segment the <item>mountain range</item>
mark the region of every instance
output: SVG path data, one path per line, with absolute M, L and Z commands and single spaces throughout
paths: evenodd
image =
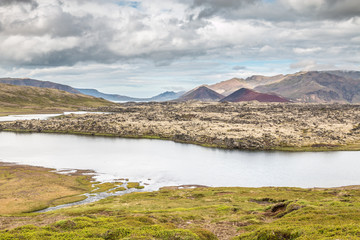
M 152 97 L 150 98 L 137 98 L 116 94 L 108 94 L 97 91 L 99 90 L 93 89 L 81 89 L 77 88 L 76 90 L 83 94 L 101 98 L 111 101 L 118 102 L 127 102 L 131 101 L 138 102 L 159 101 L 168 101 L 176 99 L 180 97 L 185 92 L 179 92 L 167 91 L 160 94 Z
M 335 71 L 305 71 L 292 74 L 283 75 L 267 76 L 255 75 L 244 79 L 240 78 L 234 78 L 211 85 L 205 86 L 212 90 L 227 97 L 240 89 L 244 89 L 229 98 L 225 98 L 220 101 L 238 101 L 242 99 L 252 99 L 248 97 L 257 95 L 261 98 L 251 100 L 262 101 L 267 99 L 270 101 L 276 99 L 281 102 L 285 99 L 292 102 L 319 103 L 360 103 L 360 71 L 345 71 L 337 70 Z M 259 93 L 267 94 L 272 96 L 260 96 Z M 244 97 L 245 92 L 248 96 Z
M 269 76 L 256 75 L 246 78 L 234 78 L 211 85 L 202 85 L 187 92 L 179 92 L 167 91 L 150 98 L 137 98 L 116 94 L 109 94 L 103 93 L 95 89 L 80 89 L 65 85 L 51 82 L 25 78 L 0 78 L 0 83 L 4 83 L 16 85 L 41 87 L 42 88 L 53 88 L 73 93 L 93 96 L 116 102 L 139 101 L 187 101 L 191 100 L 202 101 L 251 101 L 280 102 L 289 101 L 294 102 L 317 103 L 360 103 L 360 71 L 346 71 L 337 70 L 333 71 L 305 71 L 292 74 Z
M 43 81 L 34 79 L 26 78 L 0 78 L 0 83 L 2 83 L 20 86 L 28 86 L 44 88 L 48 88 L 60 90 L 76 94 L 82 94 L 105 99 L 111 101 L 117 102 L 140 101 L 138 102 L 147 101 L 168 101 L 176 99 L 185 93 L 183 91 L 179 92 L 167 91 L 157 95 L 150 98 L 137 98 L 116 94 L 109 94 L 103 93 L 95 89 L 86 89 L 74 88 L 70 86 L 52 82 L 48 81 Z
M 320 72 L 315 71 L 311 72 L 302 72 L 295 74 L 288 75 L 283 79 L 281 81 L 265 85 L 259 85 L 254 89 L 261 92 L 273 93 L 282 95 L 282 96 L 297 102 L 328 103 L 336 102 L 345 103 L 360 103 L 360 79 L 355 79 L 349 76 L 356 76 L 358 75 L 348 74 L 344 72 Z
M 282 80 L 284 77 L 284 75 L 279 75 L 267 77 L 268 76 L 254 75 L 245 79 L 238 78 L 234 78 L 211 85 L 207 86 L 211 89 L 225 96 L 227 96 L 239 89 L 242 88 L 252 89 L 257 86 L 259 85 L 263 85 L 273 83 Z
M 33 79 L 25 78 L 0 78 L 0 83 L 2 83 L 20 86 L 28 86 L 44 88 L 49 88 L 66 91 L 67 92 L 76 94 L 80 94 L 80 92 L 74 88 L 70 87 L 71 86 L 56 83 L 48 81 L 42 81 Z

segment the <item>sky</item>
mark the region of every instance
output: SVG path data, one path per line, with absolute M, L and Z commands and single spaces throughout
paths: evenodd
M 0 77 L 10 77 L 31 78 L 56 82 L 80 88 L 95 88 L 106 93 L 114 93 L 137 97 L 149 97 L 165 91 L 178 91 L 187 90 L 202 84 L 211 84 L 235 77 L 242 78 L 257 74 L 264 75 L 284 74 L 312 70 L 360 70 L 360 0 L 140 0 L 136 1 L 114 0 L 0 0 Z

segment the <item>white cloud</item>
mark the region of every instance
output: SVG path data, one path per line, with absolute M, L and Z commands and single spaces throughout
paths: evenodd
M 315 47 L 313 48 L 294 48 L 293 51 L 297 54 L 310 54 L 318 52 L 322 50 L 323 49 L 319 47 Z
M 257 0 L 240 1 L 236 0 L 140 0 L 136 1 L 104 0 L 5 0 L 0 2 L 0 62 L 4 74 L 28 74 L 36 77 L 81 83 L 86 80 L 108 82 L 112 87 L 116 83 L 126 85 L 126 81 L 139 84 L 135 79 L 145 79 L 153 83 L 157 78 L 174 83 L 178 89 L 180 83 L 189 87 L 193 82 L 225 80 L 220 78 L 241 73 L 234 70 L 233 66 L 245 66 L 248 73 L 275 73 L 289 71 L 289 65 L 278 64 L 274 69 L 248 66 L 242 63 L 251 60 L 262 62 L 277 60 L 284 60 L 298 63 L 293 65 L 293 69 L 314 69 L 326 67 L 340 67 L 359 66 L 360 12 L 360 5 L 357 0 L 280 0 L 268 2 Z M 62 80 L 61 74 L 72 80 Z M 156 71 L 166 74 L 163 79 Z M 119 66 L 119 72 L 114 71 L 115 66 Z M 23 69 L 19 72 L 11 71 L 14 69 Z M 122 66 L 132 66 L 128 70 Z M 91 72 L 95 77 L 88 77 Z M 141 77 L 141 74 L 148 76 L 154 77 Z M 203 79 L 194 80 L 197 76 Z M 108 77 L 106 71 L 110 72 Z
M 292 53 L 309 55 L 320 52 L 322 48 L 327 49 L 335 45 L 344 46 L 345 50 L 352 48 L 356 42 L 347 40 L 359 37 L 360 20 L 353 18 L 333 21 L 322 20 L 297 21 L 297 16 L 292 20 L 279 18 L 274 22 L 272 14 L 264 14 L 264 8 L 268 7 L 281 17 L 287 10 L 284 6 L 307 16 L 309 9 L 318 9 L 322 11 L 332 9 L 340 3 L 334 0 L 332 4 L 324 0 L 283 0 L 272 3 L 263 3 L 257 0 L 252 0 L 241 2 L 232 0 L 222 1 L 213 0 L 209 1 L 141 0 L 134 7 L 128 2 L 124 1 L 120 4 L 112 0 L 101 1 L 37 0 L 35 9 L 24 0 L 0 7 L 2 53 L 0 60 L 2 64 L 33 65 L 71 65 L 86 61 L 106 63 L 121 61 L 128 59 L 146 59 L 160 63 L 177 60 L 185 56 L 203 56 L 208 54 L 231 55 L 235 49 L 246 58 L 269 57 L 276 50 L 279 58 L 289 58 Z M 217 12 L 216 7 L 227 13 L 247 11 L 252 13 L 253 18 L 245 14 L 246 18 L 229 18 Z M 200 19 L 199 14 L 206 8 L 214 9 L 213 13 L 207 15 L 206 19 Z M 345 6 L 352 6 L 353 1 L 345 0 Z M 15 52 L 14 46 L 18 46 L 22 53 Z M 60 54 L 60 58 L 53 57 Z M 277 6 L 283 6 L 283 10 Z
M 330 64 L 318 63 L 317 61 L 310 59 L 306 59 L 308 60 L 304 60 L 291 64 L 290 66 L 292 69 L 304 71 L 325 70 L 332 70 L 339 69 L 334 65 Z

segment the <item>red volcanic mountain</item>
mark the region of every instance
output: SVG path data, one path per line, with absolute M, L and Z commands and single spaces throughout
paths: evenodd
M 286 99 L 275 95 L 260 93 L 249 89 L 243 88 L 241 88 L 230 95 L 220 100 L 222 102 L 226 102 L 224 101 L 231 102 L 254 101 L 255 100 L 261 102 L 288 102 L 290 101 Z

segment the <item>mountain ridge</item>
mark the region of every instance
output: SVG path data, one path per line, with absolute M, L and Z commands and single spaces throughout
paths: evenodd
M 0 78 L 0 81 L 16 85 L 27 85 L 48 88 L 53 88 L 73 93 L 80 93 L 91 96 L 100 97 L 111 101 L 120 102 L 126 102 L 131 101 L 138 102 L 161 101 L 171 101 L 175 100 L 182 101 L 192 100 L 205 101 L 218 101 L 228 96 L 242 88 L 250 89 L 256 92 L 265 94 L 281 96 L 286 99 L 296 102 L 315 103 L 360 103 L 360 71 L 334 70 L 328 71 L 303 71 L 285 75 L 281 74 L 271 76 L 255 75 L 245 78 L 234 78 L 209 85 L 202 85 L 191 90 L 185 93 L 181 92 L 166 91 L 150 98 L 138 98 L 126 96 L 118 94 L 108 94 L 101 92 L 96 89 L 88 89 L 74 88 L 70 86 L 47 81 L 43 81 L 27 78 Z
M 77 90 L 83 94 L 96 97 L 100 97 L 107 100 L 112 101 L 126 102 L 127 101 L 141 102 L 158 101 L 170 101 L 176 99 L 181 96 L 184 92 L 180 92 L 168 91 L 164 92 L 149 98 L 138 98 L 132 97 L 116 94 L 109 94 L 101 92 L 96 89 L 88 89 L 76 88 L 76 90 Z
M 2 83 L 20 86 L 28 86 L 44 88 L 49 88 L 66 91 L 67 92 L 76 94 L 80 94 L 80 92 L 74 88 L 68 85 L 61 84 L 48 81 L 43 81 L 34 79 L 26 78 L 0 78 L 0 83 Z
M 177 101 L 188 101 L 192 100 L 203 101 L 218 101 L 224 97 L 224 96 L 211 89 L 207 86 L 205 85 L 203 85 L 189 91 L 177 99 Z
M 244 88 L 242 88 L 227 96 L 219 101 L 222 102 L 239 102 L 248 101 L 269 102 L 290 102 L 290 101 L 286 99 L 276 95 L 267 94 L 254 91 L 250 89 Z
M 289 75 L 282 80 L 282 81 L 266 85 L 262 85 L 255 88 L 254 90 L 265 93 L 275 93 L 298 102 L 319 103 L 331 103 L 335 102 L 344 103 L 356 103 L 360 102 L 360 81 L 349 77 L 344 77 L 323 71 L 311 71 L 309 72 L 304 72 L 294 75 Z
M 7 113 L 7 114 L 11 113 L 56 112 L 67 110 L 78 110 L 82 108 L 108 106 L 112 104 L 112 103 L 106 100 L 85 95 L 71 93 L 61 90 L 56 89 L 27 86 L 18 86 L 4 83 L 0 83 L 0 115 Z
M 121 102 L 126 101 L 168 101 L 173 100 L 177 98 L 185 92 L 179 92 L 167 91 L 154 96 L 149 98 L 138 98 L 132 97 L 116 94 L 111 94 L 103 93 L 95 89 L 79 88 L 75 88 L 68 85 L 56 83 L 55 82 L 38 80 L 29 78 L 12 78 L 8 77 L 6 78 L 0 78 L 0 83 L 10 84 L 17 86 L 30 86 L 35 87 L 55 89 L 65 91 L 70 93 L 79 94 L 84 94 L 90 96 L 101 98 L 111 101 L 117 101 Z

